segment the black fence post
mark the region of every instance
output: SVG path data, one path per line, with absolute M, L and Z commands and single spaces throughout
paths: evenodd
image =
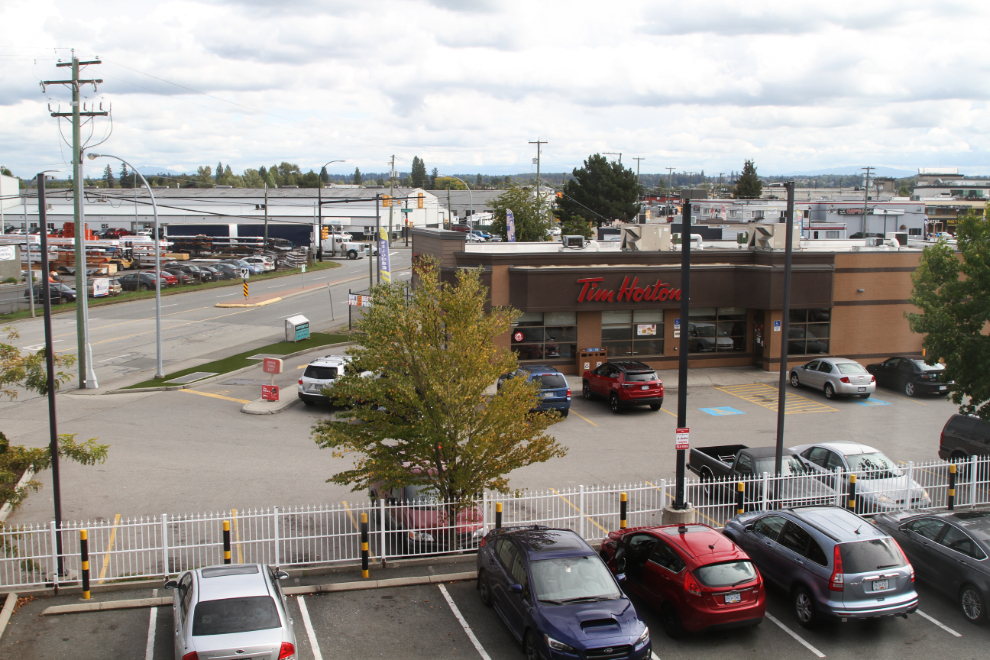
M 502 520 L 503 504 L 500 502 L 496 502 L 495 525 L 495 529 L 501 529 L 502 525 Z
M 229 520 L 223 520 L 223 564 L 231 564 L 231 548 L 230 525 Z
M 949 465 L 949 479 L 948 494 L 947 507 L 950 511 L 954 510 L 955 499 L 956 495 L 957 465 L 954 463 Z
M 79 533 L 80 537 L 81 570 L 82 576 L 82 597 L 85 601 L 91 598 L 90 589 L 90 573 L 88 543 L 88 530 L 82 528 Z
M 744 503 L 745 485 L 743 481 L 737 482 L 736 503 L 736 514 L 739 515 L 744 513 Z
M 627 493 L 623 492 L 620 495 L 620 529 L 627 529 Z
M 360 513 L 361 554 L 362 568 L 362 578 L 368 579 L 369 575 L 369 545 L 368 541 L 369 537 L 368 516 L 367 513 Z
M 847 508 L 855 513 L 856 507 L 856 474 L 849 474 L 849 482 L 848 497 Z

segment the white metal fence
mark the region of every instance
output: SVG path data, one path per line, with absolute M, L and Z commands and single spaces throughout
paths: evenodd
M 0 588 L 78 584 L 80 580 L 79 529 L 88 530 L 91 584 L 139 578 L 166 577 L 189 569 L 223 563 L 223 522 L 229 520 L 231 558 L 234 563 L 256 562 L 285 567 L 315 567 L 360 560 L 362 514 L 366 517 L 372 561 L 420 555 L 464 553 L 476 550 L 485 532 L 495 527 L 498 516 L 502 525 L 544 525 L 571 529 L 593 543 L 620 528 L 621 494 L 626 493 L 626 527 L 661 525 L 664 508 L 674 502 L 674 481 L 659 480 L 625 484 L 586 486 L 525 492 L 517 496 L 490 492 L 460 509 L 430 501 L 372 501 L 303 507 L 255 509 L 185 515 L 166 515 L 111 521 L 62 523 L 62 550 L 58 555 L 56 524 L 5 526 L 0 531 Z M 889 473 L 829 473 L 776 477 L 758 474 L 744 480 L 687 480 L 686 499 L 695 507 L 698 522 L 720 527 L 737 512 L 740 482 L 745 510 L 761 510 L 813 504 L 849 506 L 851 474 L 856 474 L 855 508 L 858 513 L 868 514 L 899 509 L 921 510 L 946 508 L 949 496 L 949 462 L 933 461 L 906 465 Z M 958 465 L 954 503 L 958 508 L 990 504 L 990 458 L 974 458 Z

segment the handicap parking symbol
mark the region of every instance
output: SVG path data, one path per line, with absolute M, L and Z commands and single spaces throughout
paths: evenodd
M 721 416 L 740 415 L 745 414 L 744 412 L 730 407 L 719 407 L 715 408 L 704 408 L 698 409 L 712 416 Z
M 862 400 L 855 402 L 859 405 L 867 407 L 883 406 L 888 405 L 892 405 L 891 403 L 873 398 Z

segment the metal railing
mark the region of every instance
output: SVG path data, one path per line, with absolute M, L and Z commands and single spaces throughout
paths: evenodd
M 141 578 L 167 577 L 190 569 L 224 562 L 223 523 L 229 520 L 232 563 L 262 563 L 284 567 L 316 567 L 361 560 L 359 517 L 368 514 L 370 558 L 376 561 L 423 555 L 467 553 L 475 550 L 486 532 L 495 527 L 497 509 L 503 526 L 542 525 L 572 529 L 590 542 L 597 542 L 621 527 L 661 525 L 665 507 L 673 502 L 674 481 L 660 480 L 637 483 L 587 486 L 524 492 L 516 495 L 486 492 L 476 500 L 458 507 L 433 501 L 380 500 L 301 507 L 258 509 L 66 523 L 62 527 L 62 554 L 56 558 L 56 523 L 0 527 L 0 588 L 76 585 L 80 583 L 79 530 L 88 531 L 91 580 L 93 584 Z M 944 509 L 950 501 L 950 463 L 941 460 L 905 465 L 889 473 L 841 472 L 781 476 L 753 475 L 745 479 L 687 480 L 686 498 L 695 508 L 698 522 L 720 528 L 739 511 L 766 510 L 805 505 L 833 505 L 853 508 L 858 513 L 869 515 L 885 511 Z M 958 464 L 952 506 L 965 507 L 990 504 L 990 457 L 974 458 Z M 621 519 L 621 494 L 625 494 L 625 525 Z

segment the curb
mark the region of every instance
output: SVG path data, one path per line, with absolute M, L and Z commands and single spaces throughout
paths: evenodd
M 186 384 L 170 386 L 142 388 L 109 390 L 102 393 L 103 395 L 118 394 L 126 394 L 143 393 L 161 391 L 173 391 L 187 389 L 234 375 L 242 373 L 260 366 L 260 360 L 258 364 L 251 365 L 235 370 Z M 359 342 L 351 341 L 315 347 L 280 356 L 280 359 L 284 359 L 299 356 L 311 352 L 325 350 L 331 348 L 354 345 Z
M 457 573 L 375 580 L 282 588 L 285 595 L 300 595 L 367 590 L 393 587 L 443 583 L 476 579 L 477 571 L 469 571 Z M 48 607 L 42 612 L 42 616 L 115 610 L 169 606 L 173 602 L 173 597 L 153 597 L 148 598 L 108 601 L 93 603 L 75 603 Z M 12 610 L 17 598 L 15 594 L 10 594 L 3 611 Z M 0 624 L 4 615 L 0 612 Z
M 271 415 L 280 413 L 300 403 L 302 400 L 297 397 L 282 401 L 277 402 L 276 405 L 266 408 L 262 408 L 248 409 L 251 406 L 265 405 L 272 402 L 266 402 L 262 399 L 256 399 L 247 404 L 242 407 L 241 412 L 250 415 Z
M 0 635 L 1 637 L 6 628 L 12 615 L 15 606 L 18 598 L 17 594 L 13 592 L 8 593 L 8 594 L 0 615 Z
M 284 298 L 280 297 L 277 297 L 275 298 L 255 303 L 219 303 L 215 304 L 215 307 L 220 308 L 252 308 L 261 307 L 279 302 Z

